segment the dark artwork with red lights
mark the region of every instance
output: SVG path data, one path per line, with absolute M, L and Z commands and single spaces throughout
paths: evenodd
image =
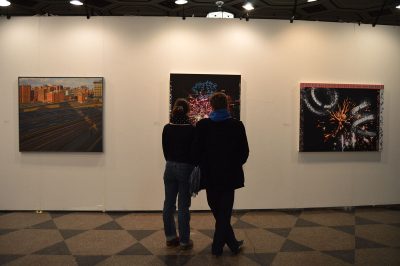
M 209 101 L 209 97 L 215 92 L 224 92 L 228 97 L 229 112 L 233 118 L 240 119 L 240 102 L 241 80 L 241 75 L 229 75 L 207 74 L 170 74 L 170 112 L 176 99 L 183 98 L 189 102 L 190 106 L 189 118 L 192 124 L 196 124 L 201 118 L 207 118 L 212 110 Z
M 60 78 L 36 77 L 21 77 L 18 79 L 19 101 L 19 148 L 20 152 L 27 151 L 70 152 L 103 152 L 103 78 L 99 77 L 64 77 Z
M 312 151 L 337 151 L 341 152 L 352 151 L 380 151 L 382 148 L 382 127 L 383 95 L 383 85 L 336 84 L 301 83 L 300 98 L 300 129 L 299 150 L 303 152 Z

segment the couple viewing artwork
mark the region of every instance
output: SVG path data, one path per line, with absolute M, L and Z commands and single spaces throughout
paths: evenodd
M 205 115 L 197 123 L 191 114 L 196 106 L 192 105 L 191 98 L 186 97 L 174 99 L 174 104 L 172 110 L 169 124 L 165 125 L 162 135 L 162 143 L 166 166 L 164 174 L 165 198 L 163 210 L 163 220 L 167 247 L 178 247 L 183 250 L 193 248 L 193 242 L 190 238 L 190 213 L 189 208 L 191 204 L 190 181 L 190 175 L 195 166 L 199 166 L 201 174 L 200 189 L 205 189 L 209 206 L 215 219 L 215 229 L 212 246 L 212 255 L 221 256 L 225 243 L 234 254 L 239 253 L 244 242 L 236 238 L 230 222 L 233 208 L 235 190 L 244 186 L 244 175 L 242 167 L 249 155 L 249 151 L 245 129 L 243 123 L 235 118 L 235 100 L 222 91 L 212 92 L 210 97 L 210 92 L 203 89 L 196 95 L 201 96 L 208 94 L 207 103 L 203 102 L 203 106 L 210 106 L 210 112 L 205 111 Z M 176 230 L 174 216 L 176 209 L 176 202 L 178 202 L 178 234 Z

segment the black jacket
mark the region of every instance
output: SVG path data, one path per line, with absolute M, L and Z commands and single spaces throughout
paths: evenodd
M 244 186 L 244 174 L 242 166 L 247 160 L 249 153 L 249 149 L 245 129 L 242 122 L 232 118 L 223 121 L 215 122 L 210 119 L 203 119 L 198 122 L 196 126 L 196 135 L 193 150 L 196 163 L 200 165 L 202 177 L 201 184 L 201 188 L 221 190 L 233 190 Z
M 164 158 L 168 161 L 179 162 L 183 163 L 194 164 L 191 154 L 192 143 L 194 139 L 195 134 L 195 130 L 193 126 L 189 124 L 168 124 L 164 126 L 162 137 L 162 143 Z

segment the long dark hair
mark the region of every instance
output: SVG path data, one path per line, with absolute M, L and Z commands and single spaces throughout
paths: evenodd
M 179 116 L 185 116 L 189 112 L 189 108 L 190 110 L 189 104 L 186 100 L 182 98 L 178 98 L 175 102 L 172 111 L 172 117 Z

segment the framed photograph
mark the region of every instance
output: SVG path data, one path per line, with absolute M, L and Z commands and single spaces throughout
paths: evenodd
M 381 151 L 382 147 L 382 127 L 383 121 L 382 117 L 383 107 L 383 85 L 343 84 L 307 83 L 300 83 L 300 128 L 299 149 L 301 152 L 316 151 L 337 151 L 341 152 L 354 151 Z
M 18 77 L 19 104 L 19 150 L 22 152 L 29 151 L 42 152 L 40 151 L 53 152 L 103 152 L 103 107 L 104 83 L 102 77 Z
M 241 80 L 241 76 L 239 75 L 202 74 L 180 74 L 170 73 L 170 114 L 174 103 L 179 98 L 184 98 L 188 100 L 190 107 L 189 118 L 192 124 L 194 124 L 202 118 L 207 118 L 212 110 L 209 101 L 209 97 L 215 92 L 224 92 L 228 97 L 228 105 L 229 111 L 232 117 L 240 120 L 240 102 Z

